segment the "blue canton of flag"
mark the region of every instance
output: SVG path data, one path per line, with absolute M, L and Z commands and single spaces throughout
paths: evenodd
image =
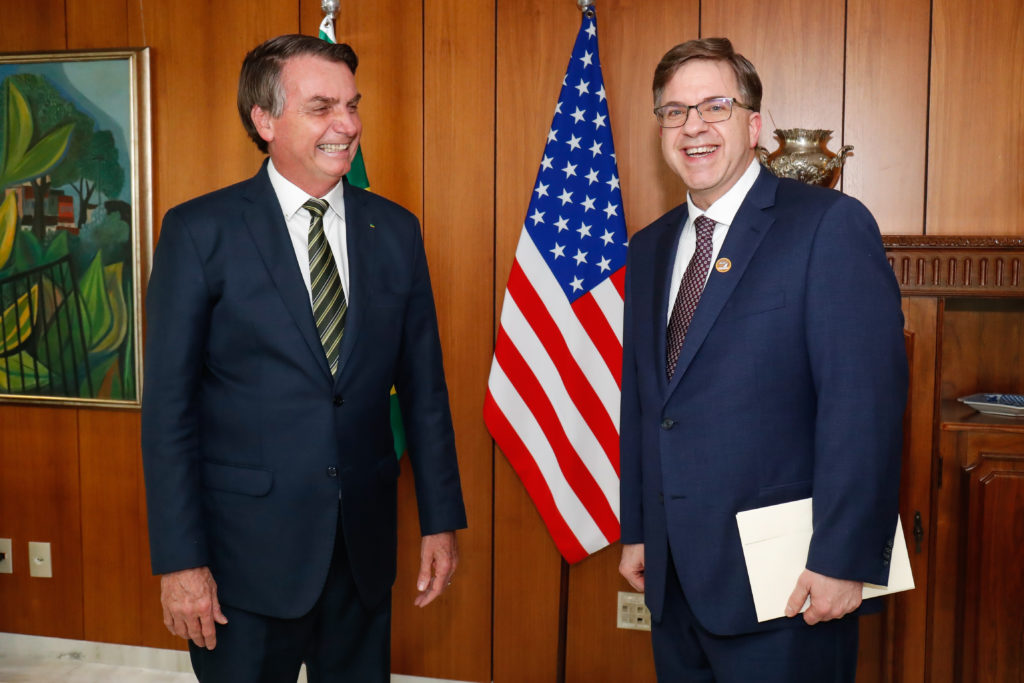
M 625 265 L 627 236 L 616 162 L 597 44 L 596 18 L 592 12 L 584 20 L 574 46 L 552 122 L 525 223 L 525 227 L 570 301 L 574 301 Z

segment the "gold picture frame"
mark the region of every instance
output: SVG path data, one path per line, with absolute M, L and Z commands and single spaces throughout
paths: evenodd
M 152 250 L 152 205 L 149 58 L 148 47 L 103 50 L 0 54 L 0 347 L 0 401 L 139 408 L 142 392 L 141 293 Z

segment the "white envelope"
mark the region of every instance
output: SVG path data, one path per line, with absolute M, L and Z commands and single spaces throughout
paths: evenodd
M 757 616 L 759 622 L 785 616 L 785 607 L 800 575 L 805 568 L 812 534 L 812 498 L 740 512 L 736 516 Z M 898 516 L 890 563 L 889 581 L 887 586 L 864 584 L 863 595 L 865 599 L 915 588 L 908 553 L 900 520 Z M 801 611 L 808 607 L 806 602 Z

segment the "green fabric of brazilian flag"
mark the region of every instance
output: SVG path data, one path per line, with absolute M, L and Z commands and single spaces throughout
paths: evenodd
M 407 447 L 399 403 L 395 388 L 392 386 L 389 399 L 390 405 L 390 419 L 396 456 L 401 458 Z M 350 184 L 356 187 L 369 190 L 370 186 L 361 149 L 358 148 L 350 169 L 346 176 Z M 332 43 L 336 43 L 333 18 L 331 15 L 326 15 L 320 25 L 319 34 L 320 38 Z

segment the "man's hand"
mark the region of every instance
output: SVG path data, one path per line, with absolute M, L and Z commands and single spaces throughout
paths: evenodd
M 222 625 L 227 624 L 227 620 L 221 611 L 217 595 L 216 584 L 208 567 L 199 567 L 161 575 L 161 601 L 163 608 L 164 624 L 171 633 L 188 640 L 192 640 L 197 646 L 213 650 L 216 645 L 215 622 Z
M 421 543 L 421 564 L 417 582 L 417 589 L 419 593 L 414 601 L 415 606 L 423 607 L 430 603 L 444 591 L 451 582 L 452 577 L 458 564 L 458 552 L 456 539 L 454 530 L 431 535 L 423 536 Z
M 811 604 L 804 613 L 804 620 L 809 625 L 842 617 L 857 609 L 862 601 L 863 582 L 831 578 L 805 569 L 798 580 L 796 586 L 787 603 L 785 613 L 788 618 L 797 615 L 809 595 Z
M 645 588 L 644 570 L 645 566 L 644 559 L 644 544 L 624 544 L 622 547 L 622 555 L 619 566 L 619 572 L 629 583 L 633 588 L 639 592 L 644 592 Z

